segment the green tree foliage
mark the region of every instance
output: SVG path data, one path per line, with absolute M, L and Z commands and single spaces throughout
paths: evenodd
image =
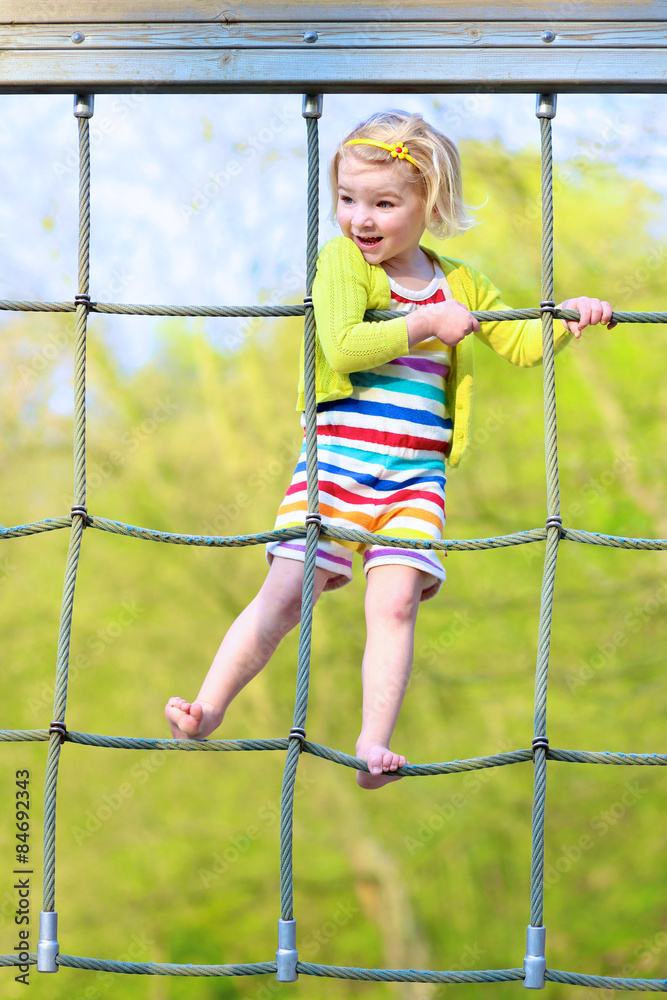
M 277 944 L 281 754 L 168 753 L 93 749 L 65 745 L 59 777 L 56 902 L 63 953 L 145 961 L 216 963 L 270 960 Z M 403 781 L 372 795 L 358 790 L 352 772 L 304 755 L 300 763 L 295 822 L 296 909 L 301 959 L 335 965 L 440 968 L 518 967 L 522 961 L 529 914 L 531 764 L 446 777 Z M 105 321 L 92 317 L 89 354 L 88 510 L 116 520 L 182 532 L 238 534 L 269 528 L 290 476 L 302 433 L 294 409 L 300 325 L 296 320 L 249 324 L 241 347 L 224 355 L 208 339 L 216 322 L 161 321 L 155 357 L 138 371 L 127 372 L 105 336 Z M 261 549 L 199 549 L 132 540 L 89 529 L 85 534 L 76 598 L 67 722 L 69 729 L 108 734 L 166 736 L 163 704 L 171 694 L 193 697 L 224 630 L 255 593 L 266 569 Z M 663 769 L 549 765 L 545 912 L 550 967 L 595 973 L 659 976 L 666 955 L 662 805 L 667 782 Z M 414 674 L 394 742 L 414 762 L 462 758 L 530 745 L 542 544 L 447 557 L 448 584 L 419 614 Z M 558 564 L 548 728 L 553 747 L 664 752 L 662 716 L 666 589 L 663 554 L 612 551 L 563 543 Z M 565 523 L 603 532 L 665 537 L 666 372 L 661 328 L 622 327 L 589 332 L 557 359 L 562 500 Z M 72 502 L 71 417 L 64 402 L 71 379 L 72 317 L 25 316 L 7 322 L 0 337 L 2 520 L 10 525 L 66 512 Z M 478 387 L 470 454 L 448 482 L 448 526 L 452 537 L 479 537 L 542 525 L 545 517 L 540 371 L 515 371 L 480 346 L 477 352 Z M 660 277 L 666 250 L 651 232 L 657 197 L 608 166 L 563 166 L 556 188 L 556 295 L 599 294 L 626 308 L 664 307 Z M 58 531 L 2 544 L 2 728 L 44 728 L 51 720 L 56 639 L 67 533 Z M 463 151 L 470 203 L 484 203 L 477 228 L 444 249 L 490 274 L 513 306 L 539 302 L 539 179 L 535 155 L 511 156 L 498 145 L 469 144 Z M 351 751 L 360 721 L 359 667 L 364 643 L 363 584 L 359 567 L 353 585 L 322 600 L 316 611 L 308 734 L 312 740 Z M 110 976 L 63 970 L 56 977 L 30 975 L 34 1000 L 225 998 L 322 997 L 442 997 L 441 988 L 302 979 L 297 987 L 278 986 L 270 977 L 214 981 Z M 284 736 L 291 726 L 297 637 L 289 636 L 268 668 L 232 705 L 220 736 Z M 4 744 L 1 778 L 4 801 L 11 802 L 14 768 L 33 770 L 34 919 L 39 911 L 40 827 L 45 744 Z M 11 863 L 7 859 L 0 875 L 0 952 L 11 953 L 14 943 Z M 511 985 L 457 987 L 470 998 L 517 995 Z M 7 809 L 0 833 L 5 860 L 14 834 Z M 23 995 L 6 968 L 2 996 Z M 550 995 L 580 999 L 584 990 L 553 986 Z

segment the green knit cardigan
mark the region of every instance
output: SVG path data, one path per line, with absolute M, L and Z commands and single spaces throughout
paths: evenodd
M 390 310 L 390 288 L 388 276 L 381 266 L 367 264 L 360 250 L 350 238 L 340 236 L 330 240 L 320 251 L 312 294 L 317 328 L 316 357 L 316 390 L 318 403 L 345 398 L 353 392 L 348 373 L 375 368 L 409 352 L 407 325 L 404 316 L 386 321 L 368 322 L 363 319 L 366 310 Z M 473 336 L 467 336 L 452 350 L 452 363 L 446 386 L 447 406 L 453 422 L 452 446 L 448 459 L 449 466 L 457 466 L 468 444 L 472 406 L 474 375 Z M 483 322 L 476 337 L 513 365 L 531 367 L 542 363 L 542 325 L 540 319 L 517 321 Z M 485 276 L 461 261 L 440 256 L 424 245 L 423 252 L 440 263 L 454 298 L 470 310 L 507 310 L 498 290 Z M 564 327 L 554 331 L 554 350 L 560 351 L 573 337 Z M 303 344 L 297 410 L 304 411 Z

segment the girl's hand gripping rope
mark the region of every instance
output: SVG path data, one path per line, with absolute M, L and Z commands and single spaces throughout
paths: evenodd
M 481 326 L 468 309 L 455 300 L 430 304 L 422 307 L 407 315 L 408 340 L 411 347 L 420 342 L 434 336 L 446 345 L 455 346 L 472 332 L 479 332 Z
M 610 331 L 618 324 L 611 322 L 612 308 L 608 301 L 584 296 L 565 300 L 556 308 L 580 311 L 580 320 L 561 320 L 564 326 L 578 339 L 583 329 L 589 325 L 596 325 L 600 323 L 605 324 Z

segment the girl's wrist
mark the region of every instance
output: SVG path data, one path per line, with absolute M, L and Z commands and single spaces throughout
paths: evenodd
M 409 346 L 411 347 L 431 336 L 430 325 L 428 315 L 428 306 L 424 306 L 413 311 L 407 314 L 406 319 Z

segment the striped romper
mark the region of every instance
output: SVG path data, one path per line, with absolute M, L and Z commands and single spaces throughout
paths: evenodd
M 441 539 L 445 521 L 445 456 L 451 447 L 452 425 L 445 403 L 445 384 L 451 359 L 451 349 L 433 336 L 412 348 L 408 354 L 373 369 L 349 374 L 354 392 L 343 400 L 319 403 L 317 410 L 318 467 L 322 524 L 400 537 Z M 429 574 L 420 599 L 434 597 L 446 575 L 436 552 L 377 546 L 319 538 L 316 565 L 331 572 L 324 590 L 333 590 L 352 580 L 352 555 L 355 550 L 362 554 L 364 572 L 377 565 L 396 564 L 411 566 Z M 304 525 L 307 508 L 306 467 L 305 437 L 292 480 L 277 515 L 275 528 Z M 391 279 L 391 309 L 407 313 L 423 305 L 452 298 L 442 269 L 434 262 L 436 273 L 430 284 L 421 291 L 408 290 Z M 305 539 L 268 543 L 267 558 L 270 564 L 275 556 L 304 561 Z

